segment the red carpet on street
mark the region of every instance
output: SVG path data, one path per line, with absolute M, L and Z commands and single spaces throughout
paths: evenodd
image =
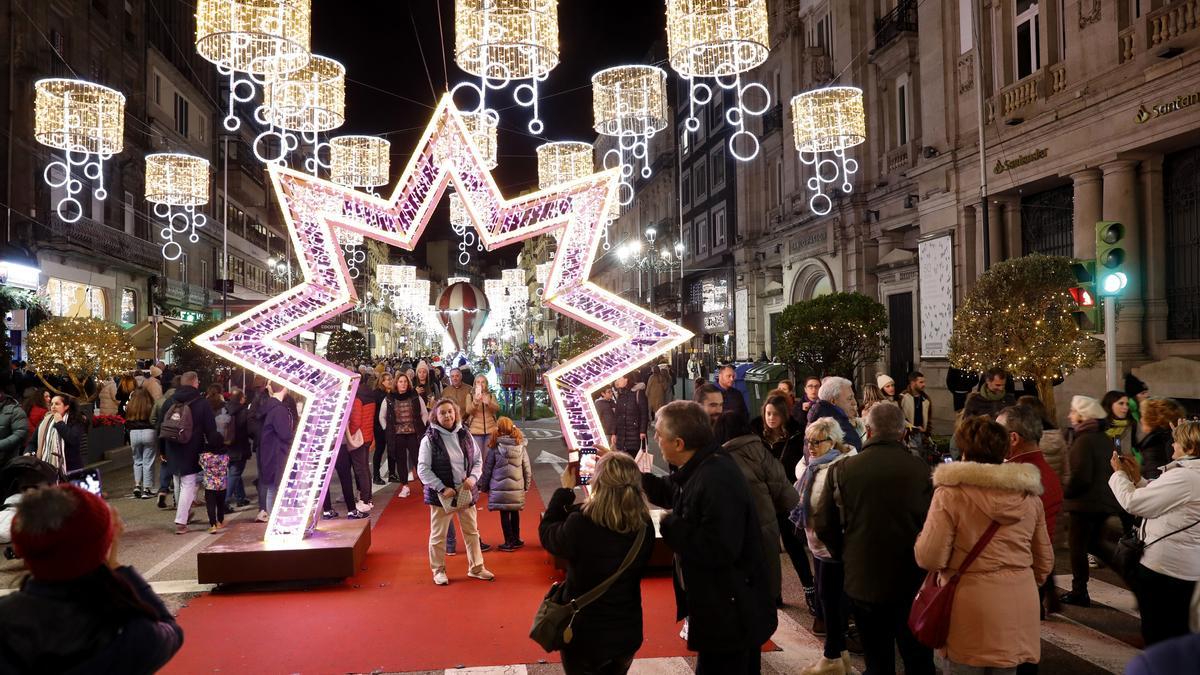
M 201 595 L 178 614 L 186 644 L 163 672 L 191 673 L 397 672 L 558 661 L 557 653 L 547 654 L 527 636 L 534 612 L 552 581 L 559 577 L 537 539 L 537 524 L 543 504 L 535 487 L 529 491 L 521 525 L 525 547 L 511 554 L 493 550 L 485 555 L 486 566 L 497 576 L 493 583 L 469 579 L 461 532 L 457 556 L 446 558 L 450 586 L 434 586 L 428 560 L 429 510 L 415 489 L 409 499 L 391 499 L 374 529 L 364 571 L 340 585 L 317 589 Z M 669 575 L 643 581 L 645 640 L 637 658 L 689 656 L 674 619 L 675 605 Z M 479 518 L 483 540 L 494 545 L 503 542 L 498 513 L 481 508 Z

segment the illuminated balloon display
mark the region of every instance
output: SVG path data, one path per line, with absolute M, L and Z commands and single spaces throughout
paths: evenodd
M 437 301 L 436 312 L 440 322 L 446 330 L 458 351 L 468 351 L 488 318 L 490 307 L 486 296 L 483 291 L 468 283 L 459 282 L 450 285 L 442 292 Z

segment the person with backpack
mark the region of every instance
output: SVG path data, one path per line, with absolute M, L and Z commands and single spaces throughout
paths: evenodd
M 202 394 L 199 388 L 199 375 L 194 371 L 189 371 L 180 376 L 180 385 L 171 398 L 159 423 L 158 436 L 165 441 L 168 458 L 172 473 L 179 478 L 180 492 L 176 505 L 175 534 L 188 534 L 187 524 L 199 485 L 200 467 L 200 454 L 205 451 L 214 453 L 223 448 L 224 442 L 217 432 L 215 418 L 211 404 Z
M 244 392 L 236 387 L 231 389 L 229 398 L 224 405 L 224 413 L 229 419 L 222 430 L 220 416 L 216 418 L 229 458 L 229 465 L 226 512 L 232 512 L 249 504 L 246 494 L 242 476 L 251 453 L 249 422 L 249 413 Z
M 157 508 L 162 509 L 175 508 L 174 504 L 168 506 L 166 500 L 167 494 L 173 494 L 172 485 L 174 472 L 169 467 L 165 440 L 157 436 L 156 441 L 159 449 L 160 469 L 160 475 Z M 171 382 L 171 388 L 155 399 L 152 391 L 143 387 L 151 396 L 154 402 L 151 418 L 153 428 L 157 431 L 164 414 L 168 407 L 168 402 L 172 400 L 175 393 L 179 386 L 179 380 L 177 378 Z

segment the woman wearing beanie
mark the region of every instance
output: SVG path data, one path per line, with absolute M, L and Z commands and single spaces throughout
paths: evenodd
M 18 507 L 13 526 L 13 547 L 31 573 L 18 592 L 0 598 L 0 667 L 5 672 L 154 673 L 166 664 L 182 646 L 183 632 L 159 598 L 136 571 L 118 563 L 118 541 L 124 527 L 121 521 L 101 498 L 71 485 L 39 488 L 25 494 Z
M 1112 473 L 1110 459 L 1116 448 L 1112 440 L 1104 433 L 1101 423 L 1108 415 L 1096 399 L 1084 396 L 1074 396 L 1068 417 L 1074 437 L 1068 455 L 1070 476 L 1064 491 L 1064 510 L 1070 515 L 1069 542 L 1072 573 L 1072 590 L 1061 597 L 1062 603 L 1087 607 L 1091 605 L 1088 590 L 1089 573 L 1088 554 L 1092 554 L 1107 562 L 1111 557 L 1111 547 L 1101 546 L 1105 525 L 1109 518 L 1123 513 L 1109 486 L 1109 479 Z
M 893 401 L 897 400 L 896 388 L 894 379 L 886 374 L 878 374 L 876 384 L 884 396 L 884 400 Z

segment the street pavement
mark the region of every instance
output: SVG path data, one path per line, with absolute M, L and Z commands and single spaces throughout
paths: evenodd
M 215 538 L 207 534 L 207 517 L 203 507 L 194 508 L 190 534 L 174 535 L 174 510 L 158 510 L 155 500 L 130 499 L 133 482 L 128 447 L 114 451 L 100 466 L 106 496 L 124 518 L 127 527 L 121 542 L 121 561 L 137 567 L 175 613 L 194 597 L 213 588 L 196 582 L 196 553 Z M 1042 673 L 1081 675 L 1120 673 L 1142 645 L 1135 599 L 1110 569 L 1094 570 L 1090 587 L 1093 608 L 1065 607 L 1042 623 Z M 812 618 L 804 607 L 802 587 L 786 555 L 782 563 L 785 606 L 779 613 L 779 629 L 773 639 L 780 650 L 763 655 L 763 673 L 795 673 L 820 656 L 822 641 L 810 632 Z M 535 483 L 545 503 L 556 488 L 568 457 L 556 418 L 520 423 L 529 441 L 529 452 Z M 563 672 L 558 664 L 537 663 L 487 668 L 447 669 L 445 673 L 491 675 L 557 675 Z M 630 672 L 645 675 L 662 675 L 694 672 L 694 658 L 639 659 Z M 13 592 L 24 575 L 19 561 L 0 561 L 0 594 Z M 1070 580 L 1065 537 L 1056 542 L 1057 582 L 1065 590 Z M 396 493 L 396 485 L 375 486 L 375 508 L 370 517 L 373 525 Z M 650 435 L 649 445 L 655 459 L 654 472 L 664 476 L 668 469 Z M 254 504 L 226 517 L 251 520 L 258 513 Z M 335 479 L 333 487 L 335 507 L 344 518 L 345 506 Z M 252 502 L 257 494 L 250 482 L 256 475 L 251 461 L 245 477 Z M 525 521 L 524 537 L 536 536 L 535 518 Z M 857 668 L 863 668 L 861 657 L 853 657 Z M 230 617 L 232 627 L 239 617 Z

